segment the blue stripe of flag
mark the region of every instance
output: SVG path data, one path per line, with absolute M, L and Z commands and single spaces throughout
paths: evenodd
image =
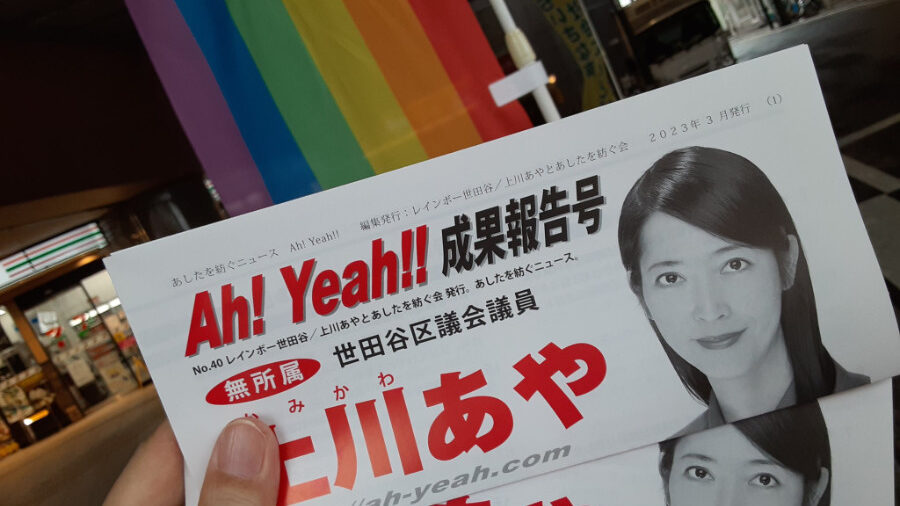
M 278 203 L 320 191 L 321 187 L 280 113 L 223 1 L 217 0 L 175 0 L 216 79 L 248 148 L 261 174 L 274 203 Z

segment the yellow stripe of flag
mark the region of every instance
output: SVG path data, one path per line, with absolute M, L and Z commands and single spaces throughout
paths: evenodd
M 426 152 L 391 90 L 343 2 L 332 0 L 283 0 L 285 6 L 335 100 L 376 173 L 384 172 L 427 159 Z

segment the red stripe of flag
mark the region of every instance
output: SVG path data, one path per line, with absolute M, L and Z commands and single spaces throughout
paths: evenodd
M 495 105 L 487 86 L 505 76 L 475 16 L 466 0 L 410 0 L 411 5 L 478 130 L 483 140 L 487 141 L 530 128 L 532 124 L 518 100 L 499 108 Z

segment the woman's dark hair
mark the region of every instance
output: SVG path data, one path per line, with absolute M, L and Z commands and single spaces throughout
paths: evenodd
M 797 403 L 809 402 L 833 392 L 835 384 L 835 363 L 821 342 L 813 291 L 806 260 L 794 223 L 780 195 L 762 171 L 746 158 L 724 150 L 705 147 L 689 147 L 670 152 L 658 160 L 638 179 L 625 198 L 619 222 L 618 237 L 622 261 L 629 274 L 630 287 L 642 301 L 640 260 L 641 254 L 641 230 L 649 217 L 658 212 L 664 213 L 730 242 L 773 251 L 783 272 L 787 263 L 785 257 L 790 249 L 789 235 L 797 238 L 798 255 L 792 285 L 782 294 L 781 323 L 786 347 L 792 368 Z M 652 319 L 651 324 L 681 380 L 692 395 L 708 405 L 711 398 L 711 386 L 706 376 L 676 353 L 666 342 Z
M 817 401 L 784 409 L 736 422 L 732 425 L 745 436 L 753 446 L 783 466 L 801 475 L 804 480 L 804 504 L 809 504 L 820 478 L 822 467 L 829 471 L 828 482 L 821 498 L 816 506 L 829 506 L 831 485 L 833 478 L 829 438 L 825 422 Z M 666 504 L 669 505 L 669 483 L 675 451 L 681 438 L 660 442 L 659 469 L 666 497 Z

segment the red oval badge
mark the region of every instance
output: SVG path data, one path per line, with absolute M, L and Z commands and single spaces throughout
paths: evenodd
M 304 382 L 313 376 L 320 368 L 319 362 L 312 359 L 292 359 L 266 364 L 235 375 L 223 381 L 211 389 L 206 396 L 206 401 L 211 404 L 218 405 L 224 405 L 248 402 L 260 399 L 286 391 Z

